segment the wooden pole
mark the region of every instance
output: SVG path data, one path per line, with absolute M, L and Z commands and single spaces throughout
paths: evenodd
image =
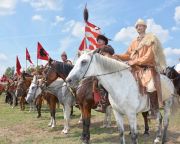
M 26 73 L 27 71 L 27 59 L 26 61 Z

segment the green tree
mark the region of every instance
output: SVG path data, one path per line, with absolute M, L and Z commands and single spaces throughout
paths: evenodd
M 9 77 L 13 77 L 15 69 L 14 67 L 8 67 L 5 72 L 4 75 L 8 76 Z

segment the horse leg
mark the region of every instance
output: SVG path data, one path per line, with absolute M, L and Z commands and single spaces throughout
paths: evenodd
M 79 119 L 78 124 L 81 124 L 82 122 L 82 112 L 81 115 Z
M 38 114 L 37 118 L 40 118 L 41 116 L 41 110 L 42 102 L 42 98 L 41 97 L 37 97 L 37 99 L 35 101 Z
M 23 108 L 22 105 L 22 97 L 20 97 L 20 108 L 21 112 Z
M 71 111 L 70 116 L 73 116 L 73 106 L 71 106 Z
M 69 127 L 70 116 L 71 110 L 71 106 L 70 105 L 66 103 L 63 107 L 64 119 L 64 130 L 63 128 L 62 133 L 67 134 L 70 128 Z
M 125 144 L 124 131 L 124 129 L 123 118 L 121 114 L 115 110 L 113 110 L 114 114 L 117 124 L 118 128 L 119 128 L 120 136 L 120 144 Z
M 142 112 L 142 115 L 144 120 L 145 128 L 144 135 L 147 135 L 148 137 L 149 133 L 149 129 L 148 120 L 147 115 L 148 117 L 148 112 Z
M 12 95 L 13 101 L 13 105 L 12 107 L 13 109 L 16 105 L 16 97 L 13 93 Z
M 103 127 L 105 128 L 109 128 L 111 125 L 111 117 L 112 109 L 111 105 L 110 105 L 106 107 L 106 111 L 105 114 Z
M 29 107 L 30 105 L 29 112 L 33 111 L 32 110 L 32 102 L 30 102 Z
M 157 114 L 157 120 L 156 118 L 158 128 L 156 129 L 158 129 L 156 133 L 156 137 L 154 141 L 154 144 L 160 143 L 161 138 L 162 134 L 162 120 L 163 118 L 159 110 L 156 114 Z
M 26 97 L 22 96 L 22 110 L 25 110 L 25 98 Z
M 53 115 L 51 115 L 53 119 L 52 124 L 51 128 L 52 127 L 53 129 L 56 125 L 55 117 L 56 109 L 56 102 L 55 101 L 51 101 L 51 105 L 50 103 L 51 107 L 51 114 Z
M 137 127 L 137 122 L 136 113 L 130 113 L 129 115 L 128 113 L 128 118 L 130 126 L 131 136 L 131 138 L 132 144 L 137 144 L 138 142 Z
M 82 118 L 83 124 L 83 130 L 81 138 L 82 142 L 86 144 L 89 144 L 90 137 L 90 133 L 89 129 L 90 125 L 91 111 L 91 107 L 86 101 L 86 104 L 85 102 L 81 108 L 82 114 L 82 116 L 83 120 Z
M 170 100 L 165 101 L 164 114 L 164 121 L 163 125 L 164 123 L 164 128 L 162 140 L 162 144 L 164 144 L 166 141 L 167 136 L 166 138 L 167 134 L 167 131 L 169 123 L 170 108 L 172 104 L 172 99 L 168 99 Z

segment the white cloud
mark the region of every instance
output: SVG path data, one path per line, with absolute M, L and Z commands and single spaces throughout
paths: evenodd
M 68 36 L 60 40 L 60 53 L 62 53 L 62 52 L 67 50 L 69 47 L 70 49 L 70 47 L 73 42 L 74 41 L 72 37 Z
M 169 56 L 174 55 L 172 56 L 176 55 L 178 56 L 179 54 L 180 56 L 180 48 L 175 48 L 167 47 L 169 48 L 165 48 L 164 51 L 164 52 L 166 56 Z
M 0 76 L 1 76 L 5 73 L 6 67 L 3 65 L 1 65 L 0 70 Z
M 175 11 L 174 18 L 177 24 L 180 24 L 180 6 L 177 6 L 175 9 Z
M 10 15 L 14 13 L 15 13 L 15 9 L 17 2 L 17 0 L 0 0 L 0 15 Z
M 30 4 L 34 9 L 39 11 L 40 10 L 62 10 L 63 7 L 62 0 L 22 0 L 25 2 L 30 3 Z
M 84 34 L 84 24 L 81 22 L 73 20 L 69 20 L 71 21 L 66 22 L 62 31 L 62 32 L 66 32 L 71 34 L 71 35 L 75 37 L 82 38 Z
M 55 16 L 55 21 L 51 24 L 54 26 L 55 26 L 64 21 L 66 19 L 63 17 L 59 16 Z
M 1 53 L 0 54 L 0 61 L 4 61 L 8 60 L 8 58 L 5 54 Z
M 166 29 L 164 29 L 161 25 L 154 23 L 156 22 L 152 19 L 147 19 L 147 32 L 151 32 L 155 34 L 160 40 L 163 43 L 167 41 L 170 37 L 169 35 L 169 31 Z M 115 41 L 119 41 L 124 43 L 125 44 L 129 44 L 132 39 L 137 35 L 137 33 L 134 27 L 135 26 L 130 26 L 126 28 L 122 28 L 118 33 L 117 32 L 114 38 Z
M 76 22 L 73 27 L 72 30 L 72 34 L 73 36 L 82 38 L 83 37 L 85 32 L 84 29 L 84 24 L 81 22 Z
M 180 27 L 176 26 L 174 26 L 170 29 L 173 31 L 179 31 L 180 29 Z
M 35 21 L 43 21 L 44 20 L 42 16 L 40 15 L 34 15 L 33 17 L 32 15 L 32 20 Z
M 75 24 L 76 23 L 75 20 L 71 20 L 67 22 L 66 22 L 62 30 L 62 32 L 69 32 Z
M 123 28 L 115 35 L 114 40 L 116 41 L 120 41 L 126 44 L 127 45 L 131 42 L 129 41 L 133 41 L 131 40 L 137 35 L 136 31 L 134 27 L 126 27 L 128 28 Z

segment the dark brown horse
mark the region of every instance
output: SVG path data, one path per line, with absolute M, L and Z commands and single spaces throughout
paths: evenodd
M 17 107 L 18 101 L 18 100 L 16 96 L 15 97 L 15 93 L 17 86 L 17 82 L 13 80 L 12 80 L 10 81 L 9 81 L 6 87 L 5 91 L 6 93 L 5 92 L 6 96 L 5 99 L 6 103 L 10 103 L 8 104 L 13 105 L 13 109 L 16 105 Z
M 25 73 L 22 73 L 22 75 L 20 79 L 18 81 L 16 92 L 16 94 L 15 92 L 17 98 L 20 98 L 19 105 L 20 103 L 20 109 L 23 110 L 25 109 L 25 101 L 26 103 L 25 98 L 27 94 L 27 91 L 30 85 L 32 80 L 32 76 L 27 75 L 27 77 Z
M 178 95 L 180 96 L 180 74 L 174 69 L 174 65 L 173 67 L 167 67 L 165 73 L 167 77 L 171 79 L 173 83 L 175 88 Z
M 56 61 L 51 61 L 47 67 L 48 68 L 45 68 L 44 72 L 43 72 L 45 76 L 46 84 L 46 86 L 48 86 L 59 77 L 63 79 L 64 81 L 72 69 L 73 67 L 73 65 L 67 64 L 62 62 Z M 71 108 L 71 117 L 73 114 L 73 105 Z

